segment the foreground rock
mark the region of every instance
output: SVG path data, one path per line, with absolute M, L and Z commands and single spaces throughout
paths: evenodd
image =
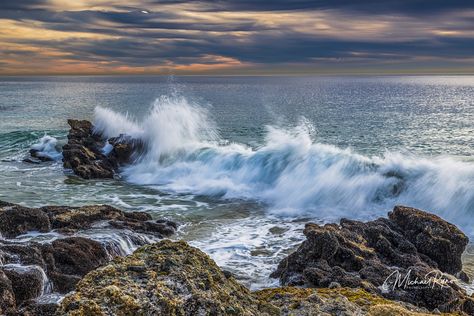
M 62 293 L 70 292 L 84 275 L 96 268 L 107 263 L 116 256 L 126 254 L 120 247 L 120 240 L 117 245 L 114 240 L 102 242 L 70 234 L 86 230 L 103 229 L 109 227 L 121 231 L 125 229 L 129 233 L 125 234 L 132 244 L 139 246 L 151 242 L 142 233 L 147 234 L 155 239 L 170 235 L 175 232 L 177 225 L 173 222 L 162 220 L 153 220 L 149 214 L 142 212 L 125 212 L 107 205 L 96 205 L 80 207 L 50 206 L 39 208 L 29 208 L 14 204 L 0 201 L 0 235 L 11 239 L 0 240 L 0 316 L 8 312 L 13 315 L 19 309 L 29 310 L 28 315 L 36 315 L 41 310 L 51 311 L 52 306 L 35 305 L 34 299 L 43 294 L 45 290 Z M 44 233 L 53 231 L 62 233 L 63 237 L 48 243 L 28 242 L 19 242 L 11 238 L 36 230 Z M 141 233 L 134 235 L 133 231 Z
M 119 166 L 129 163 L 134 153 L 140 151 L 143 144 L 139 141 L 123 135 L 117 135 L 118 137 L 107 140 L 99 134 L 94 132 L 94 127 L 91 122 L 84 120 L 67 120 L 71 128 L 68 135 L 68 140 L 67 144 L 63 146 L 63 163 L 65 168 L 72 169 L 75 174 L 85 179 L 106 178 L 113 178 Z
M 148 233 L 160 237 L 169 236 L 174 233 L 177 227 L 176 223 L 170 221 L 160 220 L 152 220 L 152 216 L 144 212 L 123 212 L 123 211 L 108 205 L 94 205 L 79 207 L 55 206 L 47 206 L 39 208 L 30 208 L 5 202 L 0 202 L 0 234 L 5 237 L 9 238 L 13 238 L 31 231 L 35 231 L 45 233 L 54 230 L 63 233 L 73 233 L 80 229 L 88 229 L 93 227 L 96 223 L 102 223 L 101 227 L 110 226 L 110 227 L 126 229 L 142 233 Z
M 340 225 L 332 224 L 321 226 L 314 224 L 307 224 L 304 231 L 307 238 L 296 251 L 281 262 L 272 276 L 280 278 L 282 285 L 302 285 L 312 287 L 327 287 L 334 283 L 345 287 L 359 288 L 382 295 L 387 298 L 409 302 L 432 310 L 436 309 L 447 312 L 454 311 L 462 311 L 468 314 L 474 314 L 474 301 L 459 287 L 454 275 L 467 281 L 467 277 L 462 270 L 461 256 L 468 242 L 468 238 L 453 225 L 434 215 L 408 207 L 396 206 L 387 219 L 382 218 L 366 223 L 342 219 Z
M 90 273 L 78 283 L 75 292 L 67 296 L 62 302 L 58 311 L 58 315 L 226 315 L 390 315 L 422 315 L 411 311 L 422 311 L 414 307 L 408 307 L 385 299 L 360 289 L 326 289 L 321 292 L 315 289 L 282 288 L 265 290 L 253 293 L 239 283 L 231 276 L 224 274 L 215 263 L 207 255 L 183 242 L 173 242 L 165 240 L 158 243 L 141 247 L 133 255 L 123 258 L 116 258 L 113 262 Z

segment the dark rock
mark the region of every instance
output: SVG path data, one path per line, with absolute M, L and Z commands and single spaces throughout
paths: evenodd
M 13 310 L 16 308 L 16 303 L 11 281 L 8 278 L 5 273 L 1 270 L 0 271 L 0 315 L 4 315 Z
M 103 246 L 99 242 L 81 237 L 70 237 L 68 238 L 54 240 L 51 244 L 47 244 L 43 246 L 43 256 L 47 264 L 50 277 L 56 291 L 64 293 L 71 291 L 83 275 L 92 270 L 105 263 L 109 260 L 108 254 Z
M 89 121 L 69 120 L 67 121 L 71 128 L 68 135 L 68 143 L 63 146 L 63 161 L 64 167 L 72 169 L 75 174 L 85 179 L 104 178 L 114 178 L 114 166 L 102 152 L 105 142 L 100 135 L 94 134 L 93 130 L 93 126 Z
M 24 266 L 17 268 L 3 268 L 3 271 L 8 278 L 11 282 L 12 288 L 15 298 L 16 304 L 19 305 L 28 300 L 33 299 L 37 297 L 42 294 L 43 290 L 44 283 L 43 274 L 39 267 L 32 266 Z
M 177 227 L 176 223 L 169 221 L 144 221 L 146 222 L 130 220 L 122 221 L 114 220 L 116 221 L 110 221 L 109 223 L 112 227 L 120 229 L 129 229 L 137 232 L 146 233 L 157 235 L 161 237 L 169 236 L 173 235 L 176 231 L 176 227 Z
M 65 168 L 72 169 L 75 174 L 85 179 L 108 178 L 113 178 L 117 170 L 120 166 L 131 162 L 133 155 L 138 154 L 143 151 L 144 145 L 140 140 L 134 139 L 129 136 L 123 135 L 108 140 L 108 144 L 112 147 L 109 153 L 103 151 L 106 141 L 102 136 L 94 132 L 94 127 L 90 121 L 67 120 L 71 128 L 68 135 L 68 143 L 63 146 L 63 163 Z
M 91 227 L 95 222 L 115 219 L 124 217 L 124 212 L 111 206 L 105 205 L 90 205 L 92 206 L 76 207 L 68 207 L 48 206 L 40 208 L 47 214 L 54 229 L 61 229 L 65 228 L 76 229 L 83 229 Z
M 369 293 L 361 289 L 338 288 L 334 289 L 311 289 L 288 287 L 262 290 L 252 293 L 233 278 L 222 271 L 207 255 L 183 242 L 163 241 L 140 248 L 131 255 L 124 258 L 117 258 L 107 265 L 89 273 L 77 284 L 76 291 L 65 297 L 57 312 L 61 315 L 147 315 L 169 316 L 174 315 L 257 315 L 262 316 L 297 315 L 302 316 L 319 315 L 323 316 L 336 315 L 391 315 L 422 316 L 415 313 L 421 310 L 413 306 L 387 300 L 374 293 Z
M 31 157 L 32 157 L 44 162 L 47 161 L 53 161 L 55 160 L 46 155 L 42 154 L 43 153 L 39 150 L 35 149 L 30 149 L 29 154 L 30 152 Z M 24 160 L 25 162 L 28 158 Z M 28 161 L 26 162 L 30 162 L 32 161 Z
M 0 207 L 0 233 L 7 238 L 13 238 L 19 235 L 24 234 L 29 231 L 47 232 L 51 230 L 51 227 L 48 216 L 43 212 L 38 209 L 28 208 L 17 205 Z
M 389 213 L 389 218 L 400 227 L 404 235 L 416 248 L 420 253 L 424 254 L 437 263 L 438 267 L 441 271 L 453 274 L 460 272 L 462 268 L 461 256 L 470 240 L 455 226 L 443 220 L 435 215 L 411 208 L 400 206 L 396 206 L 393 211 Z
M 80 207 L 54 206 L 47 206 L 36 209 L 28 208 L 5 202 L 0 202 L 0 230 L 3 235 L 11 237 L 33 230 L 47 232 L 53 229 L 63 232 L 72 233 L 85 229 L 93 229 L 98 222 L 102 228 L 109 226 L 119 229 L 126 229 L 159 237 L 168 236 L 176 231 L 177 224 L 166 220 L 153 221 L 148 213 L 140 212 L 126 212 L 107 205 L 95 205 Z M 20 263 L 24 265 L 34 265 L 43 269 L 51 280 L 55 291 L 63 293 L 71 291 L 80 279 L 88 272 L 109 261 L 112 257 L 125 254 L 113 240 L 103 244 L 96 241 L 80 237 L 69 237 L 61 239 L 56 239 L 51 243 L 42 244 L 34 242 L 20 243 L 10 240 L 4 240 L 0 242 L 0 257 L 3 263 Z M 132 243 L 139 246 L 148 243 L 150 239 L 141 235 L 128 232 L 126 236 Z M 22 301 L 26 299 L 22 297 Z
M 344 287 L 361 288 L 371 292 L 380 294 L 388 298 L 405 301 L 432 309 L 437 308 L 442 311 L 458 311 L 473 303 L 463 290 L 456 285 L 453 276 L 441 274 L 446 273 L 462 275 L 461 255 L 469 240 L 459 229 L 436 216 L 415 209 L 397 206 L 389 215 L 389 219 L 382 218 L 366 223 L 345 219 L 341 220 L 340 225 L 330 224 L 322 226 L 310 223 L 306 225 L 304 232 L 306 239 L 297 250 L 282 261 L 272 276 L 280 278 L 281 283 L 285 285 L 300 285 L 314 287 L 327 287 L 335 281 Z M 408 274 L 408 280 L 429 280 L 430 276 L 447 280 L 447 284 L 422 285 L 405 287 L 396 285 L 396 275 L 402 280 Z
M 17 316 L 51 316 L 56 315 L 56 312 L 58 308 L 58 304 L 52 303 L 40 303 L 33 301 L 27 303 L 25 307 L 21 308 L 17 313 L 14 314 Z
M 144 149 L 144 145 L 142 141 L 133 138 L 127 135 L 122 135 L 117 137 L 109 139 L 109 144 L 112 145 L 112 149 L 109 155 L 109 159 L 113 161 L 117 165 L 122 165 L 130 163 L 133 160 L 134 156 L 138 156 L 139 154 L 143 153 Z

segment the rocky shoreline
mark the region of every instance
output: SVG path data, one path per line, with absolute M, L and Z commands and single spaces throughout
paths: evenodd
M 230 272 L 221 270 L 208 255 L 182 241 L 167 240 L 177 231 L 178 224 L 164 219 L 155 219 L 145 212 L 126 212 L 107 205 L 92 205 L 80 207 L 50 206 L 35 208 L 0 201 L 0 315 L 91 315 L 340 315 L 424 315 L 433 314 L 474 315 L 474 300 L 465 288 L 470 279 L 462 269 L 461 257 L 470 240 L 455 226 L 432 214 L 408 207 L 398 206 L 384 218 L 366 222 L 342 219 L 339 224 L 320 225 L 307 222 L 304 232 L 306 239 L 292 254 L 282 260 L 268 278 L 278 278 L 282 287 L 265 289 L 253 292 L 238 282 Z M 120 168 L 142 153 L 145 144 L 125 135 L 109 139 L 103 138 L 89 121 L 69 120 L 68 142 L 62 149 L 63 166 L 84 179 L 114 178 Z M 86 232 L 112 230 L 120 233 L 117 240 L 108 235 L 102 240 L 93 239 Z M 44 162 L 47 156 L 35 149 L 30 152 L 33 158 Z M 27 236 L 49 234 L 54 237 L 43 242 Z M 43 299 L 54 294 L 64 299 L 53 301 Z M 132 246 L 125 251 L 122 244 L 124 240 Z
M 102 205 L 79 207 L 49 206 L 38 208 L 29 208 L 6 202 L 0 202 L 0 233 L 7 238 L 0 241 L 0 314 L 9 315 L 417 315 L 447 313 L 474 315 L 474 300 L 461 286 L 463 281 L 468 283 L 468 277 L 462 270 L 461 256 L 469 240 L 458 228 L 436 216 L 416 209 L 398 206 L 386 217 L 365 223 L 343 219 L 340 224 L 307 224 L 304 233 L 307 239 L 290 255 L 282 260 L 271 277 L 279 277 L 282 287 L 252 292 L 242 285 L 228 272 L 221 270 L 209 256 L 184 242 L 166 240 L 146 245 L 152 239 L 135 241 L 138 248 L 132 255 L 124 256 L 114 246 L 76 235 L 81 230 L 108 227 L 155 236 L 154 241 L 171 236 L 178 227 L 175 223 L 163 220 L 153 220 L 144 212 L 124 212 L 110 206 Z M 47 243 L 17 241 L 15 237 L 23 236 L 32 231 L 61 233 L 59 237 Z M 41 298 L 47 291 L 67 295 L 60 303 L 42 303 Z M 434 272 L 437 277 L 428 283 L 409 283 L 414 280 L 427 280 Z M 398 281 L 390 277 L 395 271 L 402 276 Z

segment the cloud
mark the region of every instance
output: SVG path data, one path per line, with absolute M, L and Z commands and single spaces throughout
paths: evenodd
M 349 67 L 376 66 L 384 64 L 405 66 L 407 62 L 422 60 L 441 64 L 460 64 L 473 58 L 474 44 L 474 7 L 469 1 L 396 1 L 392 0 L 332 1 L 249 1 L 175 1 L 169 0 L 153 1 L 85 0 L 69 3 L 53 0 L 36 0 L 16 1 L 4 0 L 0 5 L 0 44 L 4 49 L 0 51 L 1 73 L 27 72 L 47 72 L 47 69 L 106 72 L 121 69 L 145 71 L 149 68 L 155 71 L 165 70 L 199 71 L 203 69 L 253 68 L 262 70 L 305 67 L 328 67 L 345 65 Z

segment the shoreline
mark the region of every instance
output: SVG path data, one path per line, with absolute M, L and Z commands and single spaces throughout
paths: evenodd
M 118 251 L 117 245 L 100 243 L 75 235 L 80 231 L 104 226 L 104 221 L 116 229 L 129 233 L 132 228 L 143 234 L 151 234 L 142 230 L 150 220 L 141 212 L 125 213 L 109 206 L 90 206 L 75 208 L 48 206 L 37 209 L 30 209 L 3 201 L 0 205 L 0 218 L 13 224 L 0 227 L 3 236 L 7 235 L 11 237 L 0 242 L 3 258 L 20 258 L 18 266 L 3 262 L 0 284 L 5 297 L 13 298 L 13 302 L 2 301 L 0 305 L 6 315 L 49 315 L 53 310 L 56 315 L 104 315 L 112 311 L 119 314 L 133 311 L 139 314 L 156 309 L 161 311 L 159 315 L 169 315 L 187 308 L 210 312 L 215 308 L 234 307 L 238 315 L 284 315 L 291 310 L 296 315 L 309 315 L 329 309 L 372 315 L 375 310 L 391 311 L 396 314 L 414 313 L 463 312 L 469 315 L 474 313 L 474 302 L 459 285 L 470 280 L 462 270 L 461 256 L 468 242 L 467 237 L 453 225 L 432 214 L 405 207 L 395 207 L 388 217 L 365 223 L 343 219 L 340 224 L 319 225 L 308 223 L 305 230 L 306 240 L 289 256 L 281 261 L 271 277 L 280 278 L 280 287 L 264 289 L 252 292 L 238 283 L 230 272 L 223 271 L 204 253 L 182 241 L 159 241 L 163 232 L 158 233 L 157 239 L 144 239 L 132 255 Z M 15 237 L 38 229 L 45 233 L 56 232 L 62 235 L 50 245 L 25 242 L 17 243 Z M 149 273 L 168 276 L 161 281 L 149 279 L 163 288 L 168 298 L 164 301 L 142 301 L 141 297 L 150 297 L 149 288 L 140 278 L 150 278 Z M 226 299 L 221 298 L 225 287 L 208 285 L 203 288 L 199 278 L 208 273 L 209 268 L 212 276 L 237 289 L 230 290 Z M 76 265 L 62 268 L 56 264 L 72 264 L 82 244 L 87 248 L 97 247 L 90 255 L 88 268 L 84 268 L 81 260 Z M 38 258 L 37 251 L 51 253 L 58 263 L 51 265 L 43 253 L 45 268 L 30 263 Z M 67 298 L 59 303 L 45 302 L 41 295 L 54 295 L 59 288 Z M 436 279 L 421 281 L 430 271 L 439 271 Z M 72 274 L 66 278 L 57 276 L 52 267 Z M 50 226 L 37 219 L 42 217 L 39 211 L 49 215 Z M 198 291 L 183 297 L 182 287 L 192 289 L 198 287 Z M 388 280 L 390 289 L 376 286 L 381 278 Z M 19 214 L 37 215 L 33 221 L 25 221 Z M 170 223 L 166 232 L 168 236 L 175 232 L 176 225 Z M 404 279 L 390 279 L 394 271 L 400 272 Z M 358 281 L 353 277 L 356 270 L 360 275 L 372 271 Z M 213 296 L 204 305 L 196 304 L 203 297 Z M 168 272 L 167 264 L 179 271 L 179 275 Z M 25 280 L 39 280 L 26 288 Z M 235 294 L 239 297 L 233 306 L 229 302 Z M 119 269 L 122 273 L 110 275 L 110 269 Z M 414 232 L 413 226 L 430 228 Z M 383 234 L 372 241 L 374 231 Z M 172 305 L 173 300 L 181 300 L 183 305 Z M 384 240 L 389 243 L 380 249 L 380 240 Z M 103 300 L 110 295 L 120 301 Z M 393 251 L 398 254 L 391 259 L 387 254 Z M 325 272 L 323 266 L 335 265 Z M 224 309 L 216 315 L 228 315 Z M 422 246 L 416 246 L 418 240 L 423 240 Z M 434 229 L 439 236 L 429 235 Z M 341 306 L 337 301 L 342 299 L 346 302 Z M 447 251 L 445 240 L 451 243 Z M 88 310 L 89 306 L 96 306 L 94 311 Z M 177 288 L 169 284 L 182 284 Z M 18 227 L 13 223 L 25 223 Z M 401 257 L 407 262 L 398 262 Z M 204 259 L 206 264 L 198 265 Z M 248 299 L 248 305 L 241 302 Z M 304 256 L 303 260 L 294 256 Z M 57 282 L 65 282 L 66 287 Z M 425 244 L 433 248 L 426 249 Z

